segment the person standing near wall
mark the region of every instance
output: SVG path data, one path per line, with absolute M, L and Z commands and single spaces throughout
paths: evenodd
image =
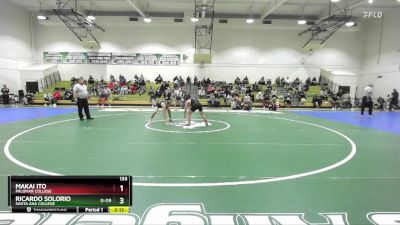
M 80 120 L 84 120 L 83 119 L 82 109 L 84 109 L 86 116 L 87 120 L 91 120 L 93 119 L 90 115 L 89 109 L 88 100 L 90 97 L 88 92 L 87 87 L 84 83 L 84 79 L 81 77 L 78 82 L 78 83 L 74 85 L 73 90 L 74 97 L 77 99 L 77 103 L 79 116 Z
M 7 85 L 3 85 L 3 88 L 1 90 L 2 94 L 3 104 L 9 104 L 9 89 L 5 86 Z
M 370 84 L 368 86 L 364 88 L 364 95 L 362 99 L 361 110 L 361 115 L 363 115 L 366 107 L 368 107 L 368 113 L 371 117 L 372 116 L 373 106 L 372 93 L 373 95 L 373 86 L 374 85 Z
M 399 105 L 398 104 L 399 93 L 398 92 L 396 89 L 393 89 L 391 100 L 389 106 L 389 111 L 392 111 L 393 108 L 400 109 Z

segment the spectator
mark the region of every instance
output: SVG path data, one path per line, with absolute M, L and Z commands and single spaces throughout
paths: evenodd
M 44 96 L 44 102 L 45 100 L 44 107 L 48 106 L 47 105 L 48 103 L 51 108 L 51 106 L 55 107 L 57 106 L 56 103 L 56 101 L 51 93 L 49 92 L 50 93 L 45 93 Z
M 321 89 L 320 94 L 321 101 L 322 100 L 327 100 L 328 99 L 327 94 L 327 92 L 323 89 Z
M 207 101 L 210 107 L 220 107 L 220 101 L 214 98 L 216 97 L 214 95 L 210 95 L 209 100 Z
M 267 84 L 266 86 L 265 93 L 271 94 L 272 90 L 272 84 Z
M 53 97 L 55 100 L 56 101 L 62 100 L 62 98 L 61 94 L 59 90 L 55 90 L 57 91 L 53 94 Z
M 380 111 L 384 111 L 385 109 L 385 99 L 383 97 L 379 97 L 377 100 L 376 108 L 380 110 Z
M 163 81 L 163 80 L 160 74 L 159 73 L 155 80 L 156 85 L 157 84 L 161 84 Z
M 252 109 L 252 103 L 251 99 L 249 95 L 246 95 L 243 100 L 242 103 L 242 108 L 247 111 L 253 110 Z
M 175 106 L 177 106 L 177 104 L 179 101 L 181 108 L 183 104 L 183 94 L 182 89 L 178 87 L 178 88 L 175 89 L 173 95 L 174 93 L 175 102 Z M 205 91 L 203 94 L 203 98 L 205 95 Z M 204 92 L 204 89 L 203 90 Z M 199 95 L 200 97 L 200 94 Z
M 122 87 L 121 85 L 119 92 L 119 96 L 124 96 L 126 93 L 128 89 L 126 84 L 124 83 L 122 83 Z
M 108 87 L 104 85 L 105 86 L 101 86 L 99 91 L 99 95 L 98 104 L 101 108 L 104 108 L 104 103 L 105 105 L 108 101 L 108 99 L 111 95 L 111 91 Z M 109 105 L 110 107 L 110 104 Z
M 146 86 L 144 85 L 140 85 L 139 88 L 139 95 L 143 95 L 146 91 Z M 164 95 L 165 97 L 165 94 Z
M 90 85 L 94 85 L 95 81 L 93 77 L 91 76 L 93 75 L 90 75 L 88 81 L 89 86 Z
M 245 76 L 244 80 L 243 78 L 243 83 L 244 85 L 248 85 L 249 84 L 249 80 L 247 76 Z
M 73 100 L 73 96 L 72 91 L 71 89 L 67 89 L 64 94 L 64 95 L 63 99 L 66 100 Z
M 186 80 L 186 84 L 189 84 L 187 85 L 191 84 L 191 79 L 189 75 Z
M 115 87 L 116 87 L 116 83 L 113 81 L 112 81 L 108 84 L 108 88 L 112 91 L 114 91 Z
M 3 85 L 3 88 L 1 90 L 2 94 L 3 104 L 9 104 L 9 92 L 10 92 L 6 85 Z
M 228 102 L 231 98 L 232 93 L 231 92 L 230 87 L 226 87 L 225 90 L 225 95 L 224 102 L 226 106 L 227 100 Z
M 281 86 L 281 80 L 279 76 L 278 76 L 275 81 L 276 86 Z
M 182 76 L 179 76 L 179 82 L 180 86 L 184 86 L 185 84 L 184 80 L 183 80 Z
M 26 105 L 30 104 L 32 101 L 34 97 L 35 96 L 31 93 L 27 93 L 22 99 L 23 104 Z
M 290 109 L 291 105 L 292 98 L 290 94 L 291 93 L 286 93 L 288 94 L 284 97 L 284 101 L 286 108 L 286 109 Z
M 198 94 L 200 98 L 204 98 L 206 94 L 205 91 L 204 87 L 203 86 L 199 89 Z
M 249 96 L 250 97 L 252 102 L 254 102 L 254 98 L 253 89 L 252 91 L 251 87 L 247 86 L 246 89 L 245 94 Z
M 243 95 L 246 93 L 246 89 L 245 85 L 240 85 L 240 94 Z
M 301 79 L 300 81 L 299 77 L 296 77 L 295 81 L 294 81 L 297 85 L 301 83 Z
M 271 101 L 269 106 L 268 107 L 270 111 L 277 111 L 277 110 L 279 107 L 279 103 L 278 98 L 274 97 L 271 97 Z
M 234 110 L 238 110 L 242 109 L 242 104 L 239 98 L 239 95 L 235 94 L 234 94 L 232 99 L 231 102 L 231 109 Z
M 351 109 L 352 105 L 351 101 L 351 97 L 350 97 L 349 93 L 344 93 L 340 98 L 340 107 L 342 110 L 345 109 Z
M 262 92 L 258 92 L 256 95 L 256 102 L 262 102 L 263 101 L 263 97 L 264 97 Z
M 174 79 L 174 87 L 180 87 L 180 80 L 178 79 Z
M 198 85 L 198 79 L 196 75 L 194 78 L 194 82 L 193 83 L 194 85 Z
M 78 81 L 77 80 L 75 77 L 71 77 L 70 81 L 71 81 L 72 84 Z
M 259 87 L 258 83 L 256 81 L 253 85 L 252 89 L 254 89 L 252 90 L 256 92 L 260 90 Z
M 91 85 L 90 88 L 90 92 L 91 96 L 96 97 L 98 96 L 98 91 L 99 85 L 97 84 L 94 85 L 96 86 Z
M 274 107 L 276 107 L 272 110 L 277 111 L 278 111 L 279 107 L 280 109 L 280 104 L 279 99 L 276 99 L 275 102 Z
M 221 88 L 217 89 L 219 90 L 214 92 L 215 97 L 220 98 L 221 98 L 225 99 L 226 97 L 224 88 L 219 87 Z
M 310 91 L 309 90 L 309 84 L 307 83 L 305 83 L 301 89 L 305 91 L 306 92 Z
M 398 91 L 395 89 L 393 89 L 393 90 L 390 103 L 389 106 L 389 111 L 392 111 L 393 108 L 399 109 L 398 101 L 399 95 Z
M 390 102 L 393 101 L 390 99 L 392 99 L 390 94 L 388 94 L 386 99 L 386 103 L 388 103 L 389 103 L 389 105 L 387 104 L 386 107 L 386 108 L 390 108 Z
M 312 100 L 314 108 L 320 108 L 320 107 L 322 104 L 322 100 L 320 96 L 318 95 L 314 95 L 313 99 Z
M 111 83 L 115 82 L 115 78 L 111 73 L 110 78 L 110 82 L 113 82 Z
M 160 90 L 160 92 L 164 93 L 168 86 L 169 86 L 167 82 L 165 81 L 164 81 L 159 88 Z M 174 86 L 175 88 L 175 85 Z
M 331 97 L 331 102 L 330 102 L 332 106 L 332 110 L 336 110 L 340 109 L 340 107 L 339 96 L 337 94 L 333 94 Z
M 302 90 L 301 89 L 298 93 L 299 101 L 305 101 L 307 97 L 305 92 Z
M 282 77 L 280 82 L 282 87 L 284 87 L 287 83 L 286 84 L 286 79 L 283 77 Z
M 309 86 L 312 84 L 310 77 L 307 78 L 305 83 Z
M 148 95 L 154 95 L 154 91 L 153 86 L 150 86 L 150 88 L 148 92 Z
M 119 82 L 121 86 L 124 86 L 126 82 L 126 78 L 124 76 L 120 75 L 119 78 Z
M 235 84 L 240 85 L 241 83 L 241 81 L 239 77 L 237 77 L 234 82 Z
M 278 97 L 276 88 L 275 90 L 274 88 L 271 92 L 271 98 L 276 98 L 277 100 Z
M 265 85 L 266 84 L 264 76 L 262 76 L 259 81 L 258 84 L 261 85 Z
M 291 82 L 290 78 L 288 76 L 285 81 L 287 83 L 285 84 L 290 84 Z
M 137 92 L 137 86 L 138 85 L 134 84 L 132 86 L 131 84 L 131 89 L 130 89 L 132 94 L 136 94 Z
M 316 86 L 318 83 L 316 78 L 315 76 L 312 80 L 311 85 L 312 86 Z
M 213 94 L 215 89 L 214 88 L 210 83 L 207 87 L 207 94 Z
M 207 85 L 211 83 L 210 79 L 208 77 L 205 82 L 206 84 Z

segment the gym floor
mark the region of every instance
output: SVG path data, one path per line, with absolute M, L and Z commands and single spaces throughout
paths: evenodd
M 1 107 L 0 112 L 0 141 L 3 151 L 0 157 L 0 211 L 7 211 L 7 175 L 133 175 L 133 214 L 142 215 L 152 205 L 163 203 L 202 203 L 208 213 L 304 213 L 306 219 L 315 223 L 327 222 L 318 213 L 346 213 L 349 224 L 370 224 L 366 215 L 371 212 L 392 212 L 400 210 L 400 123 L 400 113 L 376 112 L 373 117 L 365 116 L 361 117 L 358 112 L 307 111 L 290 111 L 270 112 L 261 110 L 250 112 L 236 112 L 221 110 L 207 110 L 206 115 L 212 124 L 207 127 L 203 125 L 198 113 L 194 113 L 194 126 L 183 127 L 183 111 L 172 110 L 173 123 L 164 124 L 161 110 L 153 123 L 148 123 L 152 110 L 144 108 L 107 108 L 103 110 L 91 108 L 95 121 L 78 121 L 75 107 L 45 108 L 23 107 Z

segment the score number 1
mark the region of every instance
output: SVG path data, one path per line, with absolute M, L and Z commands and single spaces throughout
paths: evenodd
M 128 181 L 128 177 L 124 176 L 125 177 L 120 177 L 120 181 L 123 182 L 127 182 Z M 124 192 L 124 185 L 121 184 L 119 187 L 120 188 L 120 192 Z

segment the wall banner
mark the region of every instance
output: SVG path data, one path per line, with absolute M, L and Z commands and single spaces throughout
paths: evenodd
M 154 65 L 175 66 L 181 64 L 181 54 L 162 54 L 140 53 L 114 53 L 84 52 L 43 52 L 43 58 L 45 63 L 62 64 L 97 64 L 120 65 Z

